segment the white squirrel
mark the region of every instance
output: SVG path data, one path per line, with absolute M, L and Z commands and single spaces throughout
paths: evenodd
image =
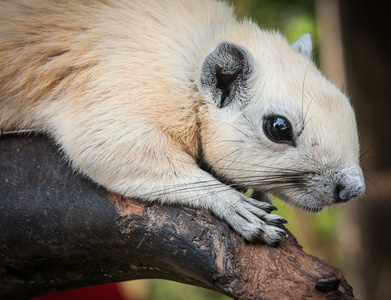
M 275 209 L 269 201 L 271 193 L 294 206 L 309 212 L 317 212 L 327 206 L 346 201 L 363 193 L 365 189 L 362 171 L 359 165 L 359 144 L 355 116 L 348 98 L 322 75 L 311 60 L 312 45 L 310 33 L 304 34 L 291 46 L 279 33 L 262 30 L 250 20 L 238 21 L 227 4 L 212 0 L 105 0 L 87 1 L 79 0 L 61 1 L 11 0 L 0 2 L 0 130 L 15 130 L 33 128 L 52 137 L 60 146 L 74 168 L 113 192 L 150 201 L 208 209 L 248 240 L 261 239 L 271 245 L 277 245 L 286 233 L 278 226 L 286 220 L 270 211 Z M 242 188 L 252 188 L 265 201 L 258 201 L 239 192 Z

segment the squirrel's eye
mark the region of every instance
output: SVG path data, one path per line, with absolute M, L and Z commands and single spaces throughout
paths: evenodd
M 265 133 L 269 139 L 275 142 L 277 142 L 288 143 L 293 144 L 293 138 L 291 128 L 289 121 L 282 117 L 278 116 L 273 116 L 271 117 L 265 118 L 263 126 L 264 128 Z

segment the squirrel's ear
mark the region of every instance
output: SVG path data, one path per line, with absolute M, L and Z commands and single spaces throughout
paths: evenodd
M 311 34 L 308 32 L 300 36 L 291 46 L 294 50 L 310 58 L 311 58 L 312 54 L 313 45 L 312 43 Z
M 233 42 L 223 41 L 216 46 L 207 56 L 204 61 L 201 69 L 199 85 L 200 91 L 207 97 L 213 100 L 218 107 L 221 108 L 235 104 L 241 107 L 245 105 L 247 101 L 248 87 L 248 81 L 251 74 L 253 61 L 251 53 L 244 47 Z

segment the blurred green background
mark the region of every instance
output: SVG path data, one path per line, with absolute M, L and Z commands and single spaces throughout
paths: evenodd
M 318 47 L 321 30 L 320 22 L 317 21 L 316 6 L 316 1 L 310 0 L 227 0 L 227 2 L 232 3 L 238 16 L 253 19 L 261 28 L 277 30 L 283 33 L 291 44 L 304 32 L 311 32 L 314 47 L 313 60 L 322 69 Z M 343 214 L 341 207 L 327 209 L 316 215 L 310 215 L 291 207 L 275 198 L 274 203 L 278 210 L 278 214 L 290 221 L 286 226 L 296 237 L 306 252 L 322 259 L 343 271 L 348 278 L 348 271 L 344 263 L 343 255 L 339 250 L 336 232 Z M 128 299 L 147 300 L 203 300 L 208 299 L 213 300 L 232 299 L 217 293 L 203 289 L 178 283 L 161 280 L 140 280 L 131 282 L 122 283 L 121 286 L 127 294 L 132 296 Z

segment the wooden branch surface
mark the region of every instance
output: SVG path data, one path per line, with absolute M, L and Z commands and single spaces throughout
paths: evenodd
M 18 137 L 0 137 L 0 299 L 28 299 L 54 290 L 58 291 L 99 284 L 145 278 L 162 278 L 208 288 L 238 299 L 353 299 L 352 289 L 346 281 L 342 273 L 318 258 L 306 254 L 287 230 L 288 238 L 275 249 L 261 243 L 248 243 L 208 212 L 187 208 L 142 203 L 136 200 L 123 198 L 98 187 L 89 180 L 73 172 L 62 157 L 57 148 L 47 138 L 40 136 Z

